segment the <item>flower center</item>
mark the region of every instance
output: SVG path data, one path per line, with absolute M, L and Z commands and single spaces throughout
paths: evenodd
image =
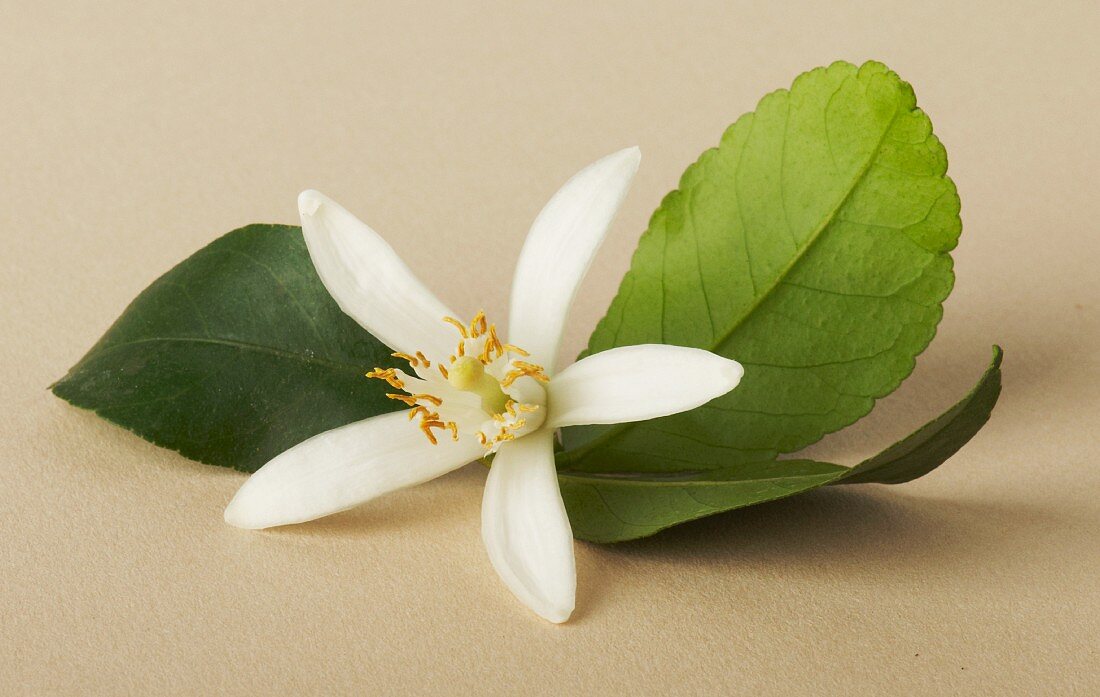
M 468 324 L 446 316 L 443 321 L 454 326 L 460 335 L 455 352 L 446 359 L 433 361 L 418 350 L 415 354 L 395 353 L 391 355 L 407 361 L 415 376 L 394 368 L 375 368 L 366 376 L 383 380 L 392 387 L 403 392 L 385 395 L 410 406 L 409 420 L 419 417 L 419 428 L 433 445 L 438 443 L 436 431 L 448 432 L 456 442 L 463 433 L 474 437 L 492 453 L 502 443 L 519 437 L 539 427 L 546 415 L 540 412 L 545 401 L 545 392 L 538 384 L 550 381 L 542 367 L 515 357 L 527 358 L 529 354 L 521 348 L 499 341 L 494 324 L 488 323 L 482 311 Z

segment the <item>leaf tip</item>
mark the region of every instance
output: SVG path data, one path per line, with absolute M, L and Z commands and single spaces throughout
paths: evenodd
M 1004 352 L 1002 347 L 995 343 L 992 347 L 992 353 L 991 368 L 996 369 L 1000 368 L 1003 360 Z

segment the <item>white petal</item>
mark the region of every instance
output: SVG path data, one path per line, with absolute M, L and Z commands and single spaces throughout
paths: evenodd
M 620 347 L 589 356 L 568 367 L 552 379 L 548 387 L 549 409 L 548 426 L 552 428 L 571 425 L 617 423 L 650 419 L 692 409 L 728 392 L 737 386 L 743 374 L 743 367 L 738 363 L 701 349 L 655 344 Z
M 635 146 L 610 155 L 590 165 L 567 181 L 540 212 L 528 235 L 518 261 L 513 281 L 508 336 L 510 342 L 530 352 L 536 362 L 551 372 L 554 367 L 566 317 L 578 287 L 599 247 L 612 220 L 626 194 L 639 165 L 641 151 Z
M 491 562 L 505 584 L 518 598 L 543 618 L 556 623 L 564 622 L 572 613 L 575 603 L 576 575 L 571 528 L 559 490 L 554 462 L 551 430 L 543 430 L 503 445 L 494 460 L 487 479 L 482 511 L 482 535 Z
M 256 529 L 307 521 L 345 510 L 397 489 L 423 482 L 455 469 L 479 457 L 485 451 L 474 439 L 468 438 L 455 442 L 442 436 L 434 447 L 414 423 L 409 422 L 404 411 L 370 418 L 319 434 L 280 454 L 251 476 L 237 493 L 225 511 L 225 522 L 241 528 Z
M 311 258 L 324 285 L 343 311 L 392 349 L 412 354 L 419 350 L 432 357 L 445 356 L 454 351 L 457 335 L 441 318 L 454 315 L 437 297 L 420 282 L 389 245 L 373 230 L 335 202 L 316 191 L 301 192 L 298 201 L 304 235 Z

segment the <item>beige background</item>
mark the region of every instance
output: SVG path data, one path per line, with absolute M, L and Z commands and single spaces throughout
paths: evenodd
M 320 7 L 315 3 L 14 3 L 0 1 L 0 206 L 2 329 L 0 364 L 0 694 L 232 694 L 375 693 L 692 694 L 767 693 L 1100 694 L 1100 473 L 1096 425 L 1100 400 L 1097 160 L 1100 148 L 1096 3 L 836 3 L 378 3 Z M 277 532 L 253 534 L 224 526 L 221 511 L 244 476 L 189 462 L 52 398 L 44 387 L 66 371 L 149 281 L 218 235 L 248 221 L 296 222 L 295 194 L 304 187 L 321 188 L 370 221 L 457 310 L 504 314 L 512 265 L 529 223 L 550 194 L 574 171 L 605 153 L 636 143 L 645 153 L 641 173 L 573 315 L 569 349 L 579 348 L 610 298 L 650 212 L 688 164 L 761 96 L 820 63 L 881 58 L 912 83 L 949 151 L 966 227 L 957 255 L 958 282 L 937 338 L 909 382 L 856 429 L 815 446 L 817 454 L 850 463 L 907 432 L 961 396 L 985 366 L 994 340 L 1006 346 L 1005 393 L 990 425 L 945 467 L 912 485 L 832 490 L 701 521 L 645 541 L 612 547 L 578 546 L 580 589 L 575 620 L 560 628 L 541 622 L 515 602 L 490 570 L 477 533 L 483 470 L 475 466 L 351 513 Z

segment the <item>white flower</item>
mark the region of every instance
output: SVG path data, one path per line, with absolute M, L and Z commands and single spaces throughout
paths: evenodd
M 322 282 L 342 309 L 409 363 L 409 370 L 375 369 L 367 375 L 386 381 L 409 410 L 369 418 L 312 437 L 271 460 L 245 483 L 224 512 L 228 524 L 253 529 L 303 522 L 351 508 L 383 494 L 439 476 L 493 452 L 482 507 L 482 533 L 491 563 L 510 590 L 539 615 L 553 622 L 565 622 L 574 608 L 576 579 L 571 529 L 558 487 L 553 450 L 555 429 L 569 425 L 614 423 L 650 419 L 694 408 L 736 387 L 744 371 L 738 363 L 703 350 L 665 345 L 624 346 L 587 357 L 556 373 L 554 369 L 566 315 L 580 283 L 638 168 L 640 151 L 632 147 L 603 158 L 571 178 L 548 203 L 533 224 L 518 261 L 512 289 L 508 343 L 480 312 L 468 323 L 460 322 L 414 275 L 380 236 L 337 204 L 314 190 L 301 193 L 299 205 L 306 244 Z

